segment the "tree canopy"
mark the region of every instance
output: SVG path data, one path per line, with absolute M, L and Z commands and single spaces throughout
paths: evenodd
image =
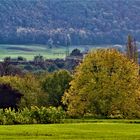
M 61 71 L 54 72 L 53 74 L 47 75 L 47 76 L 44 82 L 43 83 L 43 88 L 46 93 L 47 93 L 48 97 L 48 105 L 52 106 L 56 106 L 57 107 L 61 105 L 62 105 L 62 104 L 61 100 L 63 95 L 66 89 L 67 90 L 69 87 L 69 83 L 72 79 L 72 77 L 68 71 L 64 70 L 59 70 Z
M 16 76 L 6 76 L 0 77 L 0 82 L 1 86 L 3 84 L 8 85 L 12 88 L 13 92 L 16 91 L 22 94 L 23 95 L 21 99 L 21 101 L 20 101 L 18 106 L 22 107 L 20 108 L 27 107 L 31 107 L 33 105 L 38 105 L 40 104 L 39 101 L 43 93 L 40 87 L 39 81 L 36 81 L 38 80 L 34 77 L 35 76 L 31 74 L 27 74 L 22 77 Z
M 67 106 L 68 114 L 72 116 L 83 115 L 89 113 L 93 115 L 103 116 L 108 117 L 116 117 L 127 118 L 139 116 L 140 118 L 140 107 L 138 101 L 140 96 L 139 91 L 139 82 L 138 67 L 135 63 L 131 61 L 124 55 L 120 53 L 114 49 L 101 49 L 99 50 L 90 52 L 85 58 L 82 63 L 78 66 L 74 75 L 73 79 L 70 84 L 70 88 L 67 93 L 66 91 L 63 97 L 63 103 Z

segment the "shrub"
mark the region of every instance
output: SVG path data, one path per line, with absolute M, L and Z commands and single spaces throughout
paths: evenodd
M 19 124 L 43 124 L 54 123 L 58 123 L 62 122 L 65 117 L 65 113 L 62 109 L 61 107 L 57 108 L 53 107 L 48 107 L 50 108 L 43 107 L 39 108 L 35 106 L 32 106 L 30 109 L 26 108 L 23 109 L 16 112 L 15 110 L 11 110 L 11 108 L 3 110 L 1 108 L 0 113 L 0 124 L 8 125 Z
M 7 125 L 17 124 L 16 123 L 16 115 L 15 110 L 11 110 L 11 108 L 7 109 L 6 109 L 2 112 L 2 109 L 1 112 L 2 114 L 1 115 L 2 124 Z

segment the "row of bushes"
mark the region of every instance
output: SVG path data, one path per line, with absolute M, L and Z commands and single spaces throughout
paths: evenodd
M 5 125 L 22 124 L 43 124 L 54 123 L 58 123 L 62 122 L 65 117 L 65 113 L 61 107 L 56 108 L 54 107 L 48 107 L 50 108 L 43 107 L 39 108 L 35 106 L 32 106 L 30 109 L 26 108 L 25 108 L 21 110 L 16 111 L 11 109 L 11 108 L 2 110 L 1 108 L 0 113 L 0 123 L 1 125 Z

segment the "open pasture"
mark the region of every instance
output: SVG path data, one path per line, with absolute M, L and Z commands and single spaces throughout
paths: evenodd
M 34 56 L 38 55 L 42 55 L 47 59 L 64 58 L 65 58 L 66 54 L 67 51 L 71 52 L 73 49 L 77 48 L 81 50 L 82 51 L 84 51 L 88 49 L 103 47 L 108 47 L 103 45 L 101 46 L 90 46 L 86 45 L 82 46 L 70 46 L 69 49 L 66 47 L 62 46 L 49 48 L 47 45 L 2 45 L 1 43 L 0 48 L 0 60 L 2 60 L 6 57 L 17 58 L 15 57 L 21 56 L 27 59 L 27 60 L 31 60 L 35 57 Z
M 1 60 L 6 57 L 17 58 L 15 57 L 21 56 L 27 59 L 27 60 L 31 60 L 35 57 L 34 56 L 38 55 L 42 55 L 46 58 L 49 59 L 60 58 L 64 58 L 66 53 L 65 54 L 65 50 L 64 46 L 63 48 L 50 48 L 46 46 L 34 45 L 0 45 L 0 60 Z

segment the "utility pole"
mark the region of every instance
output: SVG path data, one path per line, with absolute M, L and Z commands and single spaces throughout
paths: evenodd
M 53 44 L 53 40 L 51 36 L 51 26 L 52 20 L 51 13 L 48 13 L 48 26 L 49 34 L 48 43 L 47 43 L 50 49 L 51 47 L 52 49 Z M 48 3 L 49 9 L 52 9 L 51 8 L 51 0 L 49 0 Z M 52 10 L 48 10 L 50 11 Z
M 70 34 L 67 34 L 66 37 L 66 57 L 68 57 L 70 52 L 68 51 L 70 51 L 69 48 L 71 44 L 71 39 Z

